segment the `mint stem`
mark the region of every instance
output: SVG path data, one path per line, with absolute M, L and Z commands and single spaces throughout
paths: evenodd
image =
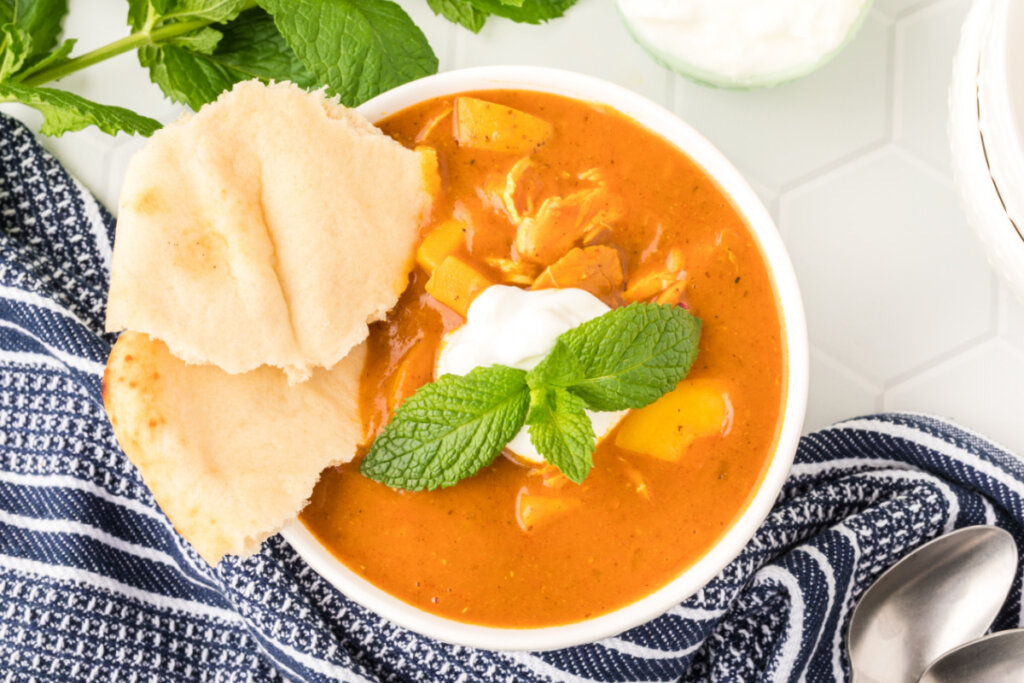
M 159 44 L 196 31 L 214 23 L 208 20 L 200 20 L 181 21 L 163 25 L 156 29 L 139 31 L 62 63 L 40 70 L 23 81 L 23 85 L 35 87 L 51 81 L 58 80 L 84 68 L 118 55 L 149 44 Z M 245 11 L 256 6 L 256 0 L 247 0 L 241 11 Z

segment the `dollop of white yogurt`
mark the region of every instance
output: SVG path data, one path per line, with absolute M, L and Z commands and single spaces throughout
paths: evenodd
M 466 324 L 445 336 L 436 369 L 436 377 L 446 374 L 465 375 L 476 367 L 500 364 L 529 371 L 553 349 L 557 336 L 612 309 L 587 291 L 576 289 L 524 290 L 513 286 L 495 285 L 485 289 L 468 308 Z M 524 460 L 540 464 L 545 461 L 529 440 L 528 427 L 524 426 L 506 448 Z M 627 412 L 599 412 L 587 411 L 598 441 L 609 433 Z
M 624 18 L 639 41 L 675 67 L 679 64 L 685 73 L 686 64 L 740 85 L 758 78 L 814 64 L 841 46 L 860 17 L 868 0 L 617 0 Z

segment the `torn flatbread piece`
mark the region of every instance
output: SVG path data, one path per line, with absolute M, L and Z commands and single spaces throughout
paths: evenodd
M 267 367 L 240 374 L 229 374 L 211 365 L 189 365 L 172 355 L 165 344 L 138 332 L 125 332 L 113 347 L 104 377 L 103 400 L 119 443 L 173 524 L 207 562 L 215 564 L 225 555 L 247 555 L 257 550 L 261 542 L 278 531 L 304 508 L 323 469 L 352 459 L 363 436 L 358 407 L 359 380 L 365 356 L 365 344 L 360 344 L 330 370 L 316 368 L 307 382 L 291 385 L 283 371 Z
M 404 148 L 360 116 L 319 92 L 308 93 L 289 83 L 266 85 L 253 81 L 240 83 L 194 115 L 186 116 L 158 131 L 131 160 L 121 194 L 107 315 L 107 331 L 136 330 L 164 341 L 176 356 L 187 362 L 213 364 L 232 374 L 267 365 L 282 368 L 294 382 L 307 379 L 315 367 L 331 367 L 367 336 L 367 323 L 383 318 L 406 286 L 421 221 L 429 210 L 431 188 L 436 188 L 436 157 Z

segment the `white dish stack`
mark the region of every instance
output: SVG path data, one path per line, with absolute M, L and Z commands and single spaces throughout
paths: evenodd
M 1024 40 L 1024 3 L 1019 0 L 975 0 L 962 29 L 961 41 L 955 59 L 949 101 L 950 110 L 949 129 L 954 175 L 961 191 L 968 218 L 986 248 L 990 262 L 1009 283 L 1019 297 L 1024 301 Z

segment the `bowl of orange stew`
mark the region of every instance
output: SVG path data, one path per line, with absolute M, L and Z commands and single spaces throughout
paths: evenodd
M 805 319 L 794 272 L 772 219 L 748 184 L 717 150 L 674 114 L 622 87 L 579 74 L 532 67 L 490 67 L 443 73 L 401 86 L 362 105 L 359 111 L 407 147 L 432 146 L 438 155 L 441 187 L 423 232 L 409 286 L 386 319 L 372 325 L 360 391 L 360 408 L 368 447 L 400 402 L 433 377 L 444 336 L 463 325 L 471 298 L 487 285 L 585 289 L 613 308 L 636 300 L 681 305 L 703 321 L 696 362 L 677 388 L 645 408 L 631 411 L 596 445 L 593 468 L 581 485 L 566 481 L 556 470 L 509 455 L 449 488 L 415 492 L 391 489 L 360 474 L 359 460 L 324 472 L 305 511 L 283 535 L 312 568 L 351 599 L 402 626 L 447 642 L 492 649 L 548 650 L 595 641 L 655 618 L 700 589 L 738 555 L 771 509 L 793 460 L 807 403 L 808 361 Z M 557 229 L 526 258 L 520 231 L 523 216 L 555 221 Z M 460 269 L 461 294 L 437 285 L 441 260 Z M 467 125 L 499 126 L 515 121 L 513 136 L 466 130 Z

